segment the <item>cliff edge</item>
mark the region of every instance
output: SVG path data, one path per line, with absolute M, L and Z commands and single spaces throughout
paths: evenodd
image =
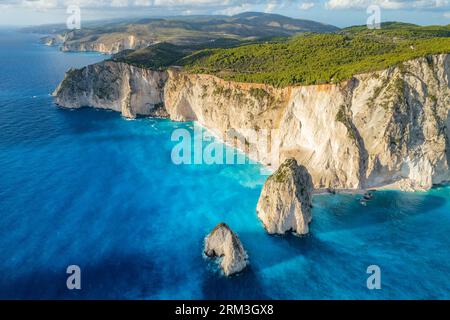
M 176 121 L 196 121 L 226 137 L 231 132 L 242 139 L 237 139 L 235 146 L 245 151 L 253 150 L 255 158 L 276 170 L 285 159 L 293 158 L 309 172 L 315 189 L 327 188 L 352 190 L 387 187 L 408 190 L 428 190 L 435 184 L 450 182 L 450 54 L 440 54 L 412 60 L 386 70 L 357 75 L 350 80 L 337 84 L 332 84 L 278 88 L 262 84 L 254 84 L 226 81 L 211 75 L 190 74 L 175 68 L 162 72 L 143 69 L 120 63 L 108 61 L 78 70 L 70 71 L 55 93 L 56 101 L 61 106 L 72 108 L 90 106 L 115 110 L 127 117 L 139 114 L 153 116 L 167 116 Z M 259 135 L 263 133 L 267 139 L 260 141 L 254 141 L 255 132 Z
M 88 106 L 97 108 L 113 110 L 122 113 L 123 117 L 134 118 L 139 115 L 157 117 L 167 117 L 168 115 L 165 110 L 164 105 L 164 87 L 167 80 L 167 73 L 134 67 L 124 63 L 120 63 L 109 61 L 106 61 L 77 70 L 72 69 L 67 72 L 65 78 L 53 93 L 57 105 L 67 108 L 75 109 Z

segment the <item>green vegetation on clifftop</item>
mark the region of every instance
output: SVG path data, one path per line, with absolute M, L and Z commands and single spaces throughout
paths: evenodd
M 181 47 L 168 43 L 161 43 L 146 48 L 135 50 L 125 50 L 113 56 L 112 61 L 123 62 L 140 67 L 155 70 L 159 70 L 167 68 L 169 66 L 176 64 L 176 62 L 188 54 L 190 53 Z
M 334 34 L 309 34 L 288 38 L 274 38 L 266 40 L 250 40 L 244 41 L 228 39 L 220 39 L 199 44 L 182 46 L 165 43 L 160 43 L 137 51 L 127 50 L 114 56 L 113 60 L 120 61 L 142 67 L 160 70 L 174 65 L 183 66 L 186 72 L 211 74 L 230 81 L 264 83 L 280 87 L 291 85 L 304 85 L 334 83 L 349 79 L 356 74 L 386 69 L 393 66 L 402 66 L 403 62 L 433 54 L 450 53 L 450 26 L 436 26 L 420 27 L 415 25 L 400 23 L 384 23 L 381 30 L 370 30 L 366 27 L 351 27 Z
M 396 23 L 384 24 L 382 30 L 370 30 L 360 27 L 349 28 L 337 34 L 308 34 L 295 37 L 285 42 L 256 44 L 227 49 L 210 49 L 197 52 L 183 59 L 179 64 L 183 64 L 188 72 L 213 74 L 225 79 L 242 82 L 250 82 L 265 83 L 277 86 L 284 86 L 298 84 L 306 85 L 339 82 L 350 78 L 356 74 L 384 69 L 401 63 L 405 61 L 433 54 L 450 53 L 450 26 L 426 27 Z

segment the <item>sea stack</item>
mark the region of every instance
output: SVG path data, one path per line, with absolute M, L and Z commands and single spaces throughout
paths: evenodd
M 227 277 L 240 272 L 248 265 L 248 256 L 243 247 L 237 235 L 224 223 L 221 223 L 215 227 L 211 233 L 205 238 L 205 244 L 204 251 L 205 255 L 211 258 L 218 257 L 222 257 L 220 265 L 224 273 Z
M 264 186 L 257 206 L 257 210 L 258 216 L 264 225 L 268 233 L 273 234 L 284 234 L 291 231 L 298 235 L 305 235 L 309 233 L 309 224 L 312 219 L 311 208 L 312 210 L 312 200 L 313 184 L 311 176 L 305 167 L 298 164 L 295 159 L 287 159 L 274 174 L 269 177 Z

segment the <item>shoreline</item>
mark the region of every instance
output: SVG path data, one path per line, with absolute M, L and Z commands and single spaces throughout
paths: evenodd
M 450 186 L 450 182 L 442 183 L 433 185 L 431 189 L 420 189 L 406 188 L 401 185 L 404 179 L 381 186 L 377 186 L 361 189 L 342 189 L 324 188 L 314 189 L 312 195 L 340 195 L 338 194 L 346 195 L 364 195 L 371 192 L 384 191 L 395 191 L 409 193 L 426 193 L 438 187 L 445 187 Z M 239 147 L 235 146 L 230 143 L 223 140 L 221 136 L 216 133 L 217 130 L 208 127 L 196 120 L 184 121 L 177 121 L 173 120 L 168 117 L 139 116 L 136 120 L 121 116 L 122 119 L 126 121 L 134 121 L 140 119 L 149 119 L 169 121 L 173 123 L 192 123 L 192 131 L 197 126 L 203 129 L 218 142 L 226 147 L 231 148 L 237 151 L 236 155 L 241 154 L 247 158 L 246 164 L 254 164 L 260 166 L 261 175 L 268 177 L 273 174 L 276 170 L 253 158 L 247 153 Z M 120 112 L 110 109 L 93 107 L 87 106 L 79 108 L 68 108 L 55 104 L 56 107 L 63 110 L 74 111 L 82 109 L 93 109 L 99 111 L 113 112 L 120 115 Z M 230 164 L 230 166 L 236 165 L 238 164 Z

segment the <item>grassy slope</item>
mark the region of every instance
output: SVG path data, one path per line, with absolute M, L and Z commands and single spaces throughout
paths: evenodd
M 183 64 L 188 71 L 195 73 L 203 73 L 214 74 L 228 80 L 247 82 L 267 83 L 277 86 L 283 86 L 297 84 L 315 84 L 337 82 L 351 78 L 354 74 L 384 69 L 402 62 L 431 54 L 450 53 L 450 26 L 420 27 L 414 25 L 394 23 L 383 24 L 382 30 L 369 30 L 363 27 L 348 28 L 337 34 L 310 34 L 296 37 L 284 42 L 249 45 L 228 49 L 209 49 L 197 52 L 183 59 L 179 64 Z
M 237 47 L 251 44 L 260 43 L 260 40 L 250 40 L 246 41 L 234 39 L 223 38 L 219 39 L 211 40 L 202 43 L 186 45 L 176 45 L 165 42 L 156 44 L 143 49 L 133 50 L 126 50 L 114 55 L 111 59 L 118 62 L 123 62 L 140 67 L 153 69 L 156 70 L 164 70 L 168 67 L 181 64 L 184 58 L 196 52 L 199 52 L 206 49 L 229 48 Z M 279 38 L 263 40 L 266 42 L 273 42 L 280 41 Z
M 223 39 L 205 42 L 201 44 L 183 46 L 161 43 L 144 49 L 123 52 L 113 57 L 114 60 L 152 69 L 164 69 L 172 65 L 183 65 L 188 72 L 213 74 L 228 80 L 263 83 L 279 86 L 299 84 L 315 84 L 339 82 L 350 78 L 356 74 L 384 69 L 418 57 L 441 53 L 450 53 L 450 26 L 422 27 L 409 24 L 393 23 L 386 23 L 381 30 L 369 30 L 365 27 L 352 27 L 335 34 L 308 34 L 291 38 L 276 38 L 269 41 L 259 41 L 245 42 L 233 39 Z
M 138 50 L 126 50 L 113 56 L 112 60 L 120 62 L 124 62 L 133 65 L 144 68 L 148 68 L 154 70 L 162 70 L 169 66 L 176 64 L 176 62 L 186 56 L 191 51 L 186 51 L 181 47 L 168 43 L 161 43 L 156 45 Z

